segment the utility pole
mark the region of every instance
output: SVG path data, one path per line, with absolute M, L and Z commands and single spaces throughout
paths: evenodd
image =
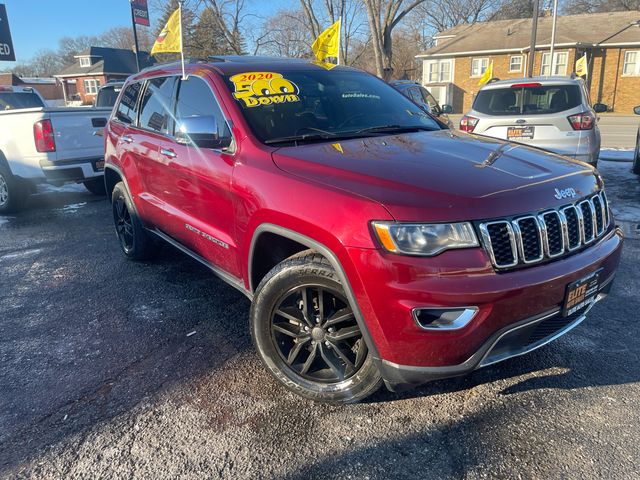
M 535 47 L 537 36 L 537 30 L 539 10 L 539 0 L 532 0 L 533 4 L 532 32 L 531 35 L 531 44 L 529 52 L 527 76 L 532 78 L 533 74 L 535 56 Z
M 558 0 L 554 0 L 553 9 L 552 31 L 551 35 L 550 58 L 550 70 L 549 74 L 554 76 L 555 72 L 555 63 L 554 52 L 555 46 L 556 26 L 557 12 L 558 4 Z

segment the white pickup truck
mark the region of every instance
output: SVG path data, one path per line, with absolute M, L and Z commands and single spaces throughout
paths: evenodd
M 0 86 L 0 214 L 18 211 L 23 207 L 27 196 L 35 191 L 35 184 L 48 183 L 59 185 L 69 182 L 83 183 L 91 193 L 104 194 L 103 170 L 104 164 L 104 143 L 102 132 L 112 108 L 48 108 L 39 93 L 31 88 Z

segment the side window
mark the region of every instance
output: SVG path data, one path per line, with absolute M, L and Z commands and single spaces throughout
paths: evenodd
M 127 86 L 118 105 L 115 115 L 116 119 L 127 124 L 133 124 L 136 116 L 136 105 L 139 95 L 141 87 L 140 81 Z
M 164 134 L 170 133 L 172 127 L 171 122 L 171 116 L 174 86 L 175 86 L 176 77 L 160 77 L 149 80 L 143 94 L 140 109 L 140 114 L 139 125 L 144 128 Z
M 408 90 L 409 97 L 415 102 L 419 104 L 425 103 L 424 102 L 417 87 L 409 87 Z
M 422 94 L 423 98 L 423 102 L 427 104 L 430 108 L 432 110 L 435 108 L 439 108 L 437 102 L 433 96 L 425 89 L 421 88 L 420 91 Z
M 176 110 L 176 122 L 180 122 L 181 119 L 193 117 L 208 116 L 212 116 L 216 118 L 216 122 L 218 126 L 218 132 L 221 137 L 230 137 L 231 135 L 223 113 L 210 88 L 206 82 L 202 79 L 191 75 L 187 80 L 180 80 Z

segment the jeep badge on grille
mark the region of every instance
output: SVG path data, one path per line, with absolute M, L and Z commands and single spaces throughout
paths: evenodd
M 559 200 L 566 198 L 573 198 L 576 196 L 576 192 L 573 188 L 569 188 L 561 190 L 558 190 L 556 187 L 555 192 L 555 198 Z

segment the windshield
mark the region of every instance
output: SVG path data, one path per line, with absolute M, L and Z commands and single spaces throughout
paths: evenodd
M 532 115 L 557 113 L 575 108 L 581 104 L 580 89 L 578 85 L 550 85 L 546 86 L 537 86 L 518 88 L 500 88 L 488 89 L 479 91 L 473 105 L 473 109 L 481 113 L 491 115 L 518 115 L 525 114 Z
M 355 71 L 341 71 L 311 70 L 278 73 L 274 72 L 251 72 L 234 75 L 226 78 L 227 83 L 252 130 L 258 139 L 268 144 L 365 136 L 405 131 L 438 130 L 442 128 L 436 121 L 403 95 L 390 86 L 373 76 Z
M 45 106 L 39 96 L 34 93 L 8 92 L 0 92 L 0 110 L 7 110 L 31 108 L 39 108 Z
M 100 89 L 97 96 L 96 103 L 96 107 L 113 107 L 120 92 L 122 88 L 122 85 L 112 86 L 106 86 Z

